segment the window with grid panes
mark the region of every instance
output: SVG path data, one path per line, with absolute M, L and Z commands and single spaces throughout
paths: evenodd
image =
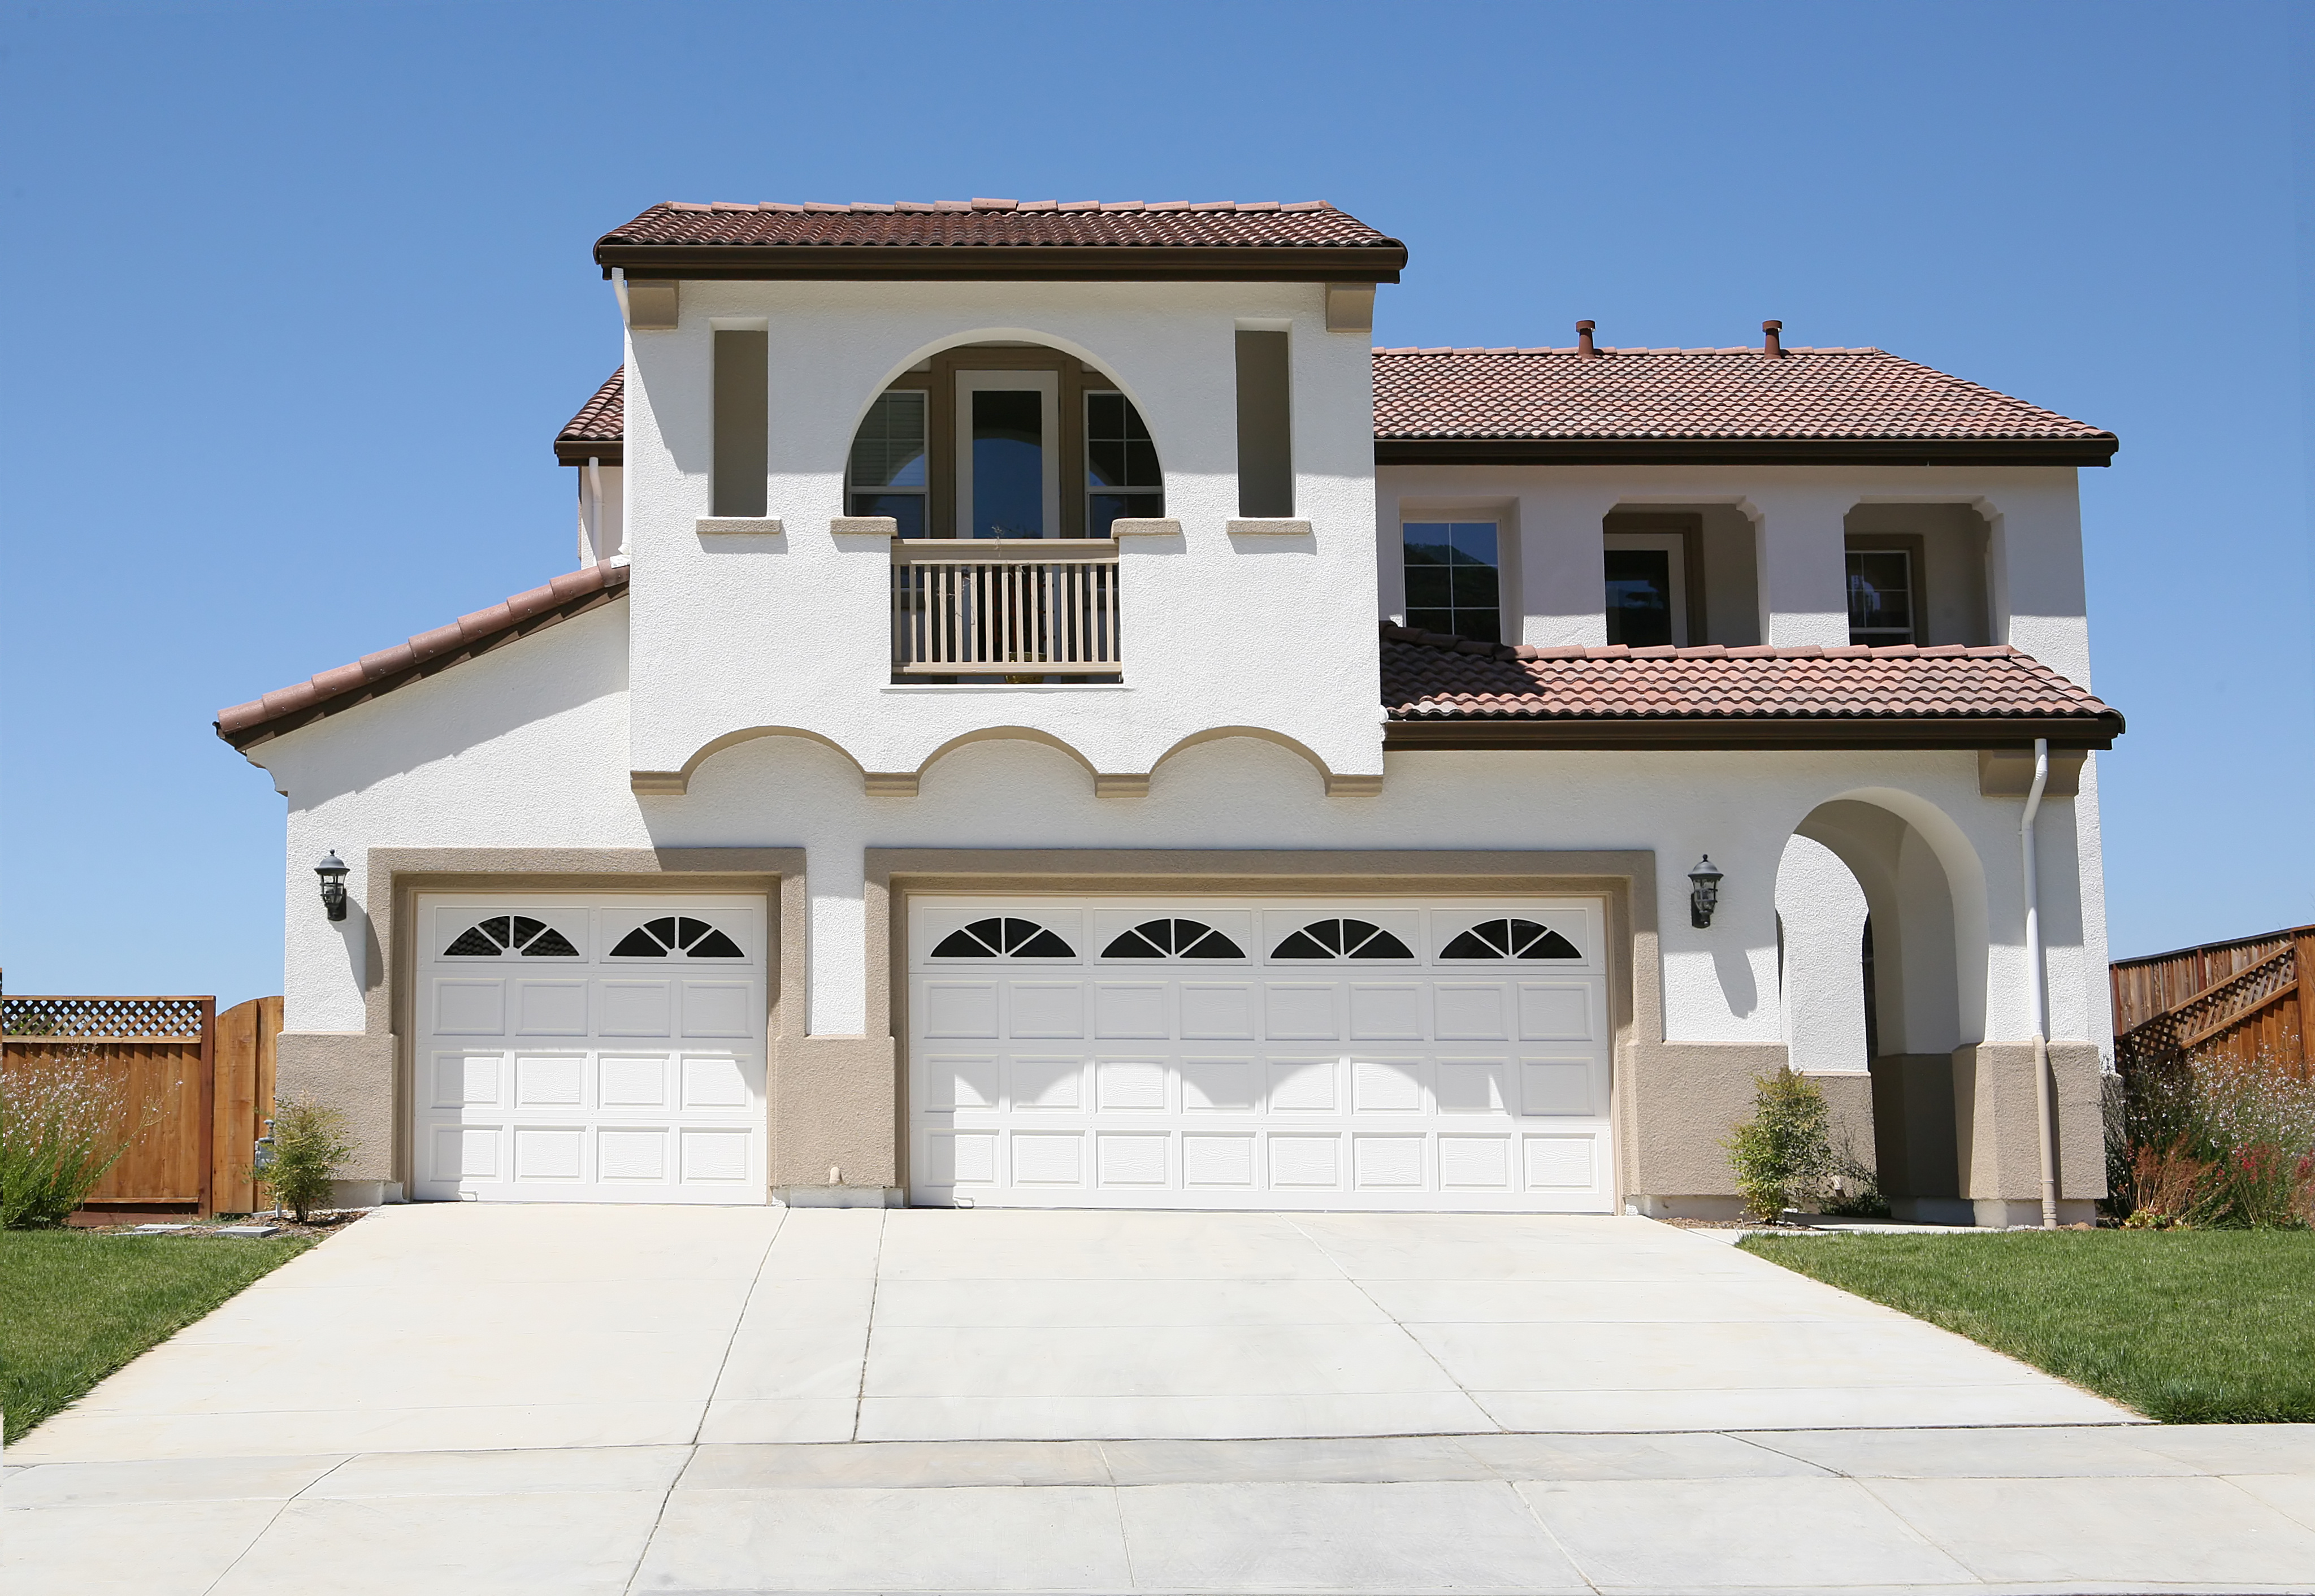
M 1119 392 L 1090 391 L 1086 394 L 1087 502 L 1087 537 L 1108 538 L 1113 522 L 1121 519 L 1153 519 L 1164 516 L 1163 483 L 1154 443 L 1131 402 Z
M 1402 524 L 1407 625 L 1490 643 L 1501 641 L 1498 528 L 1495 522 L 1408 522 Z

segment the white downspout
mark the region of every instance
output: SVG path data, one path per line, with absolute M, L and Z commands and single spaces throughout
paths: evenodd
M 2058 1227 L 2055 1130 L 2047 1042 L 2046 987 L 2038 905 L 2038 882 L 2035 822 L 2047 781 L 2049 767 L 2047 739 L 2035 740 L 2035 776 L 2026 801 L 2020 828 L 2029 1000 L 2033 1035 L 2036 1095 L 2039 1132 L 2042 1228 L 2053 1230 Z
M 599 563 L 607 557 L 601 535 L 603 501 L 599 457 L 590 457 L 586 464 L 587 505 L 587 528 L 590 563 Z

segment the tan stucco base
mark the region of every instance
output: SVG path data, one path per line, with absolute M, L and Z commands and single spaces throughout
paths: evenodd
M 1742 1207 L 1724 1144 L 1734 1126 L 1752 1116 L 1756 1077 L 1773 1073 L 1788 1060 L 1784 1044 L 1656 1043 L 1634 1045 L 1620 1058 L 1623 1125 L 1627 1134 L 1627 1191 L 1640 1211 L 1668 1216 L 1727 1219 L 1738 1217 Z M 1836 1148 L 1845 1144 L 1870 1162 L 1875 1135 L 1872 1080 L 1865 1072 L 1810 1072 L 1808 1077 L 1824 1094 L 1831 1113 L 1831 1134 Z
M 278 1038 L 277 1102 L 286 1103 L 304 1096 L 343 1113 L 356 1145 L 355 1156 L 337 1171 L 338 1180 L 347 1183 L 390 1182 L 397 1178 L 395 1165 L 397 1144 L 395 1038 L 386 1034 L 284 1031 Z
M 891 1037 L 780 1036 L 774 1044 L 770 1083 L 771 1180 L 776 1196 L 794 1204 L 883 1206 L 890 1192 L 901 1186 L 897 1049 Z
M 2030 1042 L 1966 1045 L 1953 1053 L 1953 1084 L 1960 1196 L 1977 1203 L 1991 1201 L 2033 1203 L 2038 1223 L 2041 1185 L 2038 1110 L 2034 1078 L 2034 1051 Z M 2054 1084 L 2058 1155 L 2058 1193 L 2062 1201 L 2093 1201 L 2106 1194 L 2099 1051 L 2088 1042 L 2052 1042 L 2047 1049 Z

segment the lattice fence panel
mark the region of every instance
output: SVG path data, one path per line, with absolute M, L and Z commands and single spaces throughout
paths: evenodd
M 2295 949 L 2287 943 L 2280 951 L 2215 985 L 2186 1003 L 2128 1031 L 2116 1039 L 2117 1066 L 2124 1069 L 2170 1060 L 2225 1027 L 2253 1014 L 2292 986 L 2297 978 Z
M 202 999 L 196 998 L 111 998 L 30 997 L 0 999 L 0 1029 L 10 1040 L 37 1038 L 136 1037 L 200 1042 L 202 1034 Z

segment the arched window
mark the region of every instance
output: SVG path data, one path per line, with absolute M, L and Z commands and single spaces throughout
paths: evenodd
M 730 936 L 702 920 L 689 917 L 663 917 L 648 921 L 627 934 L 611 950 L 614 957 L 664 957 L 678 953 L 695 958 L 740 959 L 746 955 Z
M 1576 947 L 1560 933 L 1523 918 L 1484 921 L 1452 938 L 1440 954 L 1442 959 L 1467 960 L 1539 960 L 1579 959 L 1583 956 Z
M 1149 920 L 1118 935 L 1104 951 L 1103 957 L 1112 959 L 1184 958 L 1205 959 L 1238 959 L 1246 956 L 1235 942 L 1204 923 L 1188 918 Z
M 511 953 L 525 957 L 578 957 L 579 950 L 561 933 L 541 920 L 526 916 L 511 915 L 485 918 L 465 929 L 444 951 L 444 957 L 501 957 Z
M 1013 918 L 991 918 L 973 922 L 944 938 L 933 950 L 934 958 L 983 958 L 1011 957 L 1038 959 L 1075 957 L 1075 952 L 1062 937 L 1033 921 Z
M 899 537 L 1107 538 L 1117 519 L 1160 519 L 1166 514 L 1163 478 L 1155 441 L 1131 399 L 1107 377 L 1059 350 L 1022 344 L 962 346 L 940 351 L 903 375 L 870 403 L 846 459 L 846 507 L 851 517 L 891 517 Z
M 1311 922 L 1281 941 L 1271 954 L 1277 959 L 1328 960 L 1344 958 L 1366 960 L 1414 958 L 1412 952 L 1401 939 L 1370 922 L 1354 918 L 1329 918 Z

